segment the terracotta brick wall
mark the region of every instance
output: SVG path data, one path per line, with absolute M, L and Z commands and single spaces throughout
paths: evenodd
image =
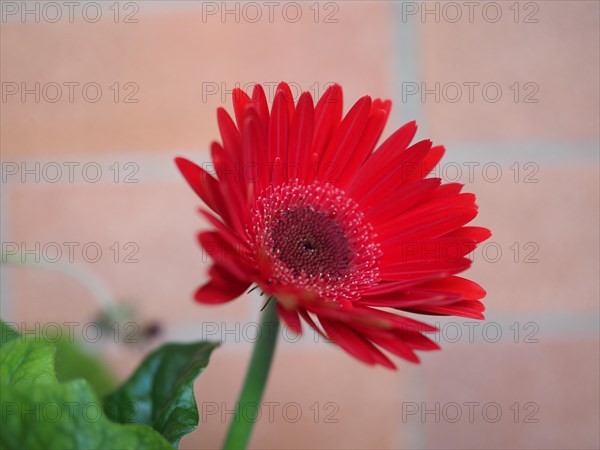
M 207 146 L 217 135 L 215 107 L 230 105 L 232 87 L 289 80 L 293 87 L 320 95 L 332 80 L 343 84 L 348 105 L 364 93 L 393 99 L 394 107 L 386 134 L 415 117 L 420 123 L 419 137 L 446 144 L 447 155 L 438 171 L 447 181 L 460 181 L 479 197 L 480 215 L 475 221 L 492 229 L 494 237 L 474 254 L 475 263 L 470 275 L 488 289 L 486 322 L 431 318 L 440 325 L 441 352 L 423 355 L 422 366 L 401 363 L 398 373 L 364 367 L 334 347 L 308 334 L 299 342 L 283 339 L 264 402 L 272 402 L 272 416 L 265 407 L 251 444 L 256 448 L 599 448 L 599 167 L 599 3 L 578 0 L 522 2 L 282 2 L 276 4 L 227 2 L 78 2 L 72 14 L 60 1 L 57 8 L 44 2 L 3 2 L 0 39 L 2 189 L 1 200 L 3 253 L 20 250 L 31 263 L 38 248 L 49 269 L 84 270 L 101 284 L 91 290 L 57 270 L 2 264 L 1 317 L 33 327 L 35 323 L 89 322 L 100 309 L 94 296 L 114 298 L 134 306 L 136 324 L 159 320 L 164 330 L 158 341 L 210 338 L 226 341 L 195 386 L 202 417 L 198 431 L 182 440 L 182 449 L 219 447 L 248 361 L 253 328 L 262 300 L 254 296 L 214 309 L 193 304 L 190 293 L 204 278 L 207 265 L 195 243 L 195 232 L 204 225 L 194 211 L 199 202 L 177 173 L 171 159 L 178 154 L 208 163 Z M 119 345 L 100 348 L 120 377 L 126 377 L 148 349 Z

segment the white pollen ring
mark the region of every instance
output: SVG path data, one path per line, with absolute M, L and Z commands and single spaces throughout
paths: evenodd
M 357 300 L 363 291 L 379 281 L 379 262 L 381 251 L 372 227 L 360 210 L 359 205 L 334 186 L 317 182 L 306 186 L 295 180 L 279 185 L 268 187 L 257 199 L 251 213 L 252 223 L 248 230 L 249 243 L 254 255 L 267 255 L 269 260 L 270 283 L 311 291 L 323 300 Z

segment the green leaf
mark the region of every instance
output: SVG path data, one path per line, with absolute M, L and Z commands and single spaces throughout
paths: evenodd
M 199 417 L 193 391 L 193 382 L 208 364 L 210 355 L 219 344 L 207 342 L 189 344 L 167 344 L 150 354 L 125 384 L 105 399 L 105 412 L 113 420 L 124 423 L 144 423 L 159 431 L 175 448 L 183 436 L 197 428 Z
M 13 449 L 105 449 L 109 448 L 128 449 L 149 449 L 153 450 L 172 449 L 169 443 L 153 429 L 145 425 L 124 425 L 112 423 L 103 413 L 99 401 L 85 380 L 77 380 L 69 383 L 49 385 L 35 384 L 27 386 L 2 384 L 2 432 L 0 436 L 0 448 Z
M 38 336 L 23 337 L 6 323 L 0 320 L 0 346 L 3 350 L 0 360 L 2 364 L 0 371 L 0 378 L 3 379 L 8 376 L 13 377 L 10 373 L 19 367 L 18 361 L 29 351 L 29 360 L 36 360 L 35 364 L 41 364 L 46 369 L 39 371 L 37 367 L 29 368 L 25 365 L 21 367 L 21 371 L 33 374 L 37 377 L 43 373 L 48 381 L 55 381 L 49 374 L 55 373 L 59 382 L 64 382 L 82 378 L 88 381 L 96 393 L 102 396 L 115 389 L 117 385 L 117 379 L 102 360 L 89 352 L 79 343 L 72 340 L 67 333 L 61 333 L 61 339 L 49 341 L 56 346 L 56 353 L 48 346 L 36 346 L 29 343 L 33 341 L 44 342 L 42 338 Z M 5 354 L 3 346 L 15 340 L 28 343 L 28 347 L 19 347 L 22 354 L 18 356 L 9 348 Z M 44 379 L 34 378 L 31 382 L 44 382 Z M 5 382 L 11 382 L 7 378 Z
M 34 383 L 43 384 L 51 384 L 56 383 L 56 378 L 54 368 L 54 359 L 55 347 L 51 344 L 34 337 L 25 339 L 21 337 L 4 344 L 0 353 L 0 382 L 7 384 L 30 384 Z
M 11 341 L 20 337 L 20 334 L 4 322 L 0 320 L 0 349 L 7 343 Z
M 79 342 L 75 342 L 66 338 L 62 338 L 56 342 L 55 370 L 59 382 L 65 382 L 77 379 L 82 378 L 89 382 L 95 393 L 101 397 L 114 390 L 117 386 L 117 380 L 113 374 L 102 360 L 95 355 L 87 351 Z
M 122 425 L 111 422 L 102 411 L 101 404 L 85 379 L 57 385 L 54 364 L 56 346 L 37 337 L 24 338 L 0 321 L 2 348 L 0 354 L 1 426 L 0 449 L 103 449 L 107 448 L 148 449 L 172 449 L 171 445 L 156 431 L 145 425 Z

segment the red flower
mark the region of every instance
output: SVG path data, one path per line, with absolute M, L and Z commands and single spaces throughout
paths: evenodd
M 473 282 L 455 275 L 469 268 L 471 261 L 464 257 L 491 234 L 486 228 L 464 226 L 478 214 L 474 194 L 461 193 L 462 184 L 442 184 L 440 178 L 424 178 L 440 160 L 445 149 L 426 140 L 409 145 L 417 130 L 414 121 L 403 126 L 374 151 L 390 111 L 391 102 L 364 96 L 342 117 L 342 89 L 332 85 L 314 107 L 310 93 L 303 93 L 295 106 L 289 87 L 283 82 L 278 86 L 270 112 L 262 86 L 256 85 L 251 99 L 243 90 L 234 90 L 233 99 L 236 124 L 222 107 L 217 114 L 223 144 L 212 143 L 211 152 L 218 179 L 186 159 L 177 158 L 177 164 L 184 177 L 212 212 L 200 210 L 216 229 L 200 233 L 199 241 L 214 262 L 209 271 L 210 281 L 198 289 L 194 298 L 201 303 L 224 303 L 239 297 L 254 283 L 268 296 L 276 298 L 278 315 L 292 330 L 301 333 L 300 318 L 364 363 L 396 368 L 381 348 L 413 362 L 419 362 L 414 350 L 433 350 L 439 347 L 422 333 L 437 330 L 433 327 L 380 308 L 391 308 L 420 314 L 451 315 L 482 319 L 484 289 Z

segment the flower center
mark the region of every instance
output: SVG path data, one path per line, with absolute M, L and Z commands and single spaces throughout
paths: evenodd
M 275 222 L 272 228 L 273 252 L 293 273 L 297 277 L 303 273 L 310 277 L 314 276 L 331 277 L 341 277 L 348 271 L 353 255 L 343 228 L 331 217 L 315 210 L 309 206 L 300 206 L 283 212 Z
M 362 291 L 378 281 L 378 262 L 381 252 L 375 241 L 371 225 L 366 221 L 357 204 L 334 186 L 317 183 L 308 186 L 292 181 L 285 184 L 269 188 L 257 199 L 253 212 L 252 228 L 248 231 L 251 246 L 255 249 L 255 255 L 266 255 L 268 260 L 267 281 L 274 284 L 309 290 L 326 300 L 346 299 L 351 300 L 359 298 Z

